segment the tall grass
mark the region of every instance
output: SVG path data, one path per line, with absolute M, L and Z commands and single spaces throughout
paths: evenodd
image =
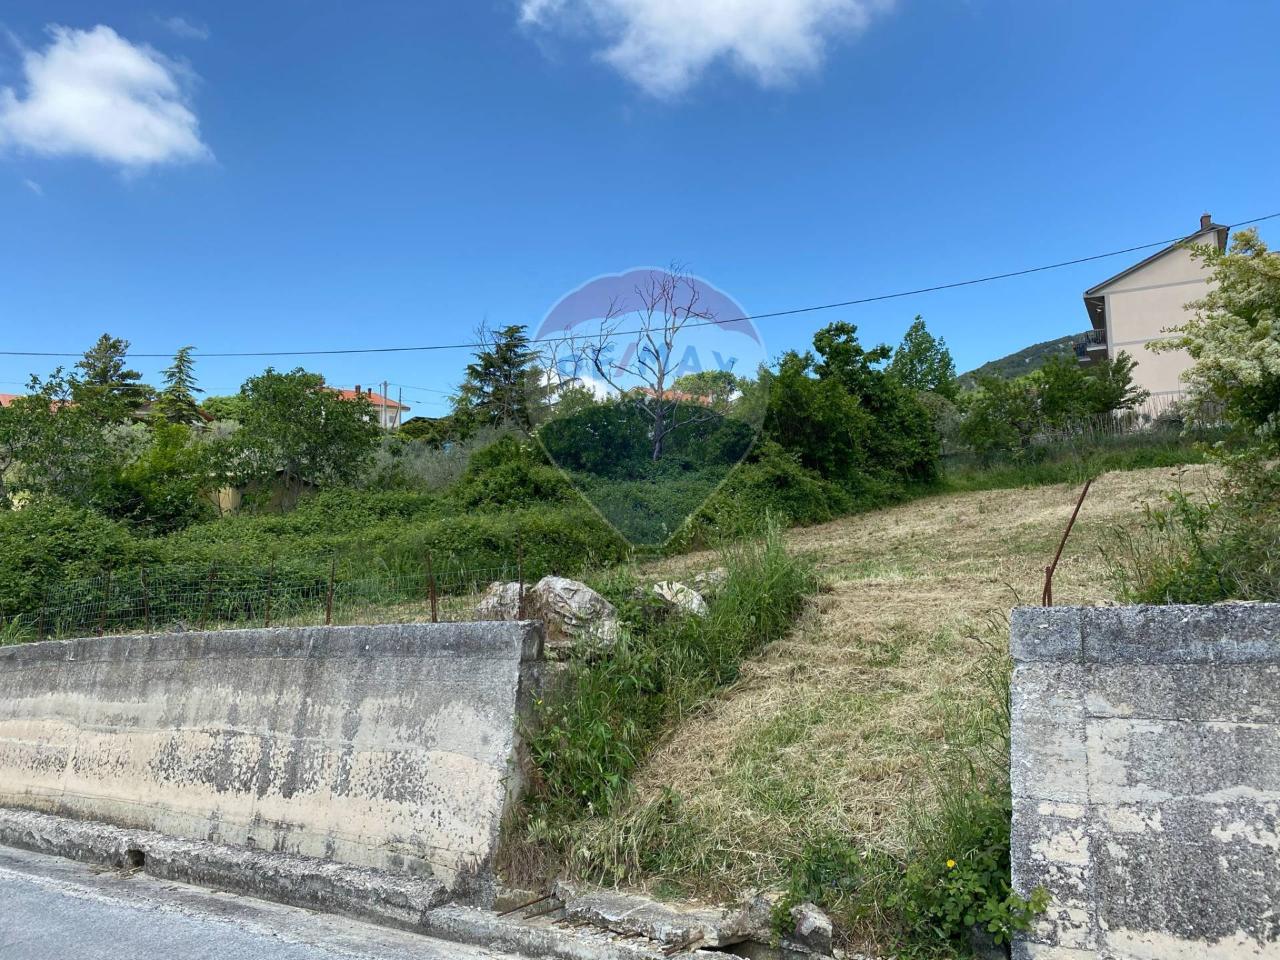
M 743 660 L 788 630 L 817 583 L 808 563 L 786 552 L 778 526 L 772 525 L 761 539 L 723 547 L 720 557 L 728 578 L 711 597 L 706 617 L 675 614 L 627 575 L 616 572 L 599 587 L 617 603 L 625 626 L 619 641 L 602 656 L 575 660 L 566 683 L 552 702 L 542 704 L 529 744 L 533 775 L 518 839 L 540 848 L 539 865 L 544 870 L 565 864 L 581 825 L 609 813 L 630 788 L 632 775 L 664 731 L 737 676 Z M 609 871 L 606 863 L 585 852 L 571 867 L 575 872 L 600 878 Z
M 1080 483 L 1089 477 L 1112 471 L 1167 467 L 1206 462 L 1206 445 L 1220 434 L 1208 430 L 1188 434 L 1177 429 L 1154 429 L 1130 434 L 1087 436 L 1074 441 L 1028 448 L 1021 456 L 985 462 L 969 453 L 957 453 L 944 458 L 943 490 L 950 492 L 968 492 L 1063 483 Z
M 1280 469 L 1262 454 L 1255 452 L 1226 459 L 1224 477 L 1209 495 L 1197 498 L 1177 489 L 1167 493 L 1165 505 L 1147 509 L 1145 522 L 1137 531 L 1118 531 L 1105 551 L 1119 594 L 1129 602 L 1206 604 L 1230 600 L 1280 601 Z

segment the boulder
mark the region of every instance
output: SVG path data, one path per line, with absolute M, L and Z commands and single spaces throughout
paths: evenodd
M 567 646 L 586 644 L 609 646 L 617 640 L 619 633 L 618 613 L 610 602 L 582 582 L 560 577 L 548 576 L 538 582 L 526 598 L 527 615 L 544 620 L 546 627 L 547 642 L 552 645 Z
M 512 621 L 520 618 L 520 582 L 495 582 L 490 584 L 474 609 L 475 619 L 482 620 Z M 529 599 L 526 594 L 526 608 Z
M 654 593 L 673 607 L 685 613 L 701 617 L 706 616 L 709 611 L 706 601 L 700 593 L 685 584 L 675 581 L 662 581 L 653 586 Z
M 833 945 L 833 925 L 828 915 L 813 903 L 802 903 L 792 908 L 790 915 L 794 925 L 792 936 L 795 942 L 812 952 L 825 956 L 831 956 Z
M 602 596 L 583 583 L 565 578 L 548 576 L 531 586 L 526 585 L 524 593 L 524 610 L 520 611 L 520 584 L 516 582 L 493 582 L 487 589 L 475 607 L 474 616 L 481 620 L 499 620 L 538 619 L 544 621 L 548 648 L 561 650 L 577 646 L 607 647 L 618 639 L 619 623 L 616 609 Z

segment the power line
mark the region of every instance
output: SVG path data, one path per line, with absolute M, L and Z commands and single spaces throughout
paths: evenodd
M 446 396 L 452 396 L 455 391 L 439 390 L 441 389 L 396 383 L 390 383 L 390 386 L 411 390 L 440 394 Z
M 726 325 L 739 322 L 765 320 L 880 302 L 1005 280 L 1087 263 L 1181 242 L 1186 236 L 1136 245 L 1108 252 L 965 280 L 938 284 L 897 292 L 732 318 L 687 322 L 683 328 Z M 411 346 L 305 350 L 230 352 L 199 352 L 192 355 L 201 358 L 256 358 L 382 354 L 475 349 L 488 345 L 476 342 Z M 0 356 L 64 358 L 79 358 L 83 353 L 14 351 L 0 351 Z M 1228 225 L 1229 230 L 1280 218 L 1280 211 Z M 131 353 L 127 355 L 136 359 L 170 359 L 171 353 Z M 645 330 L 620 330 L 611 332 L 612 338 L 642 334 Z M 561 337 L 530 338 L 529 343 L 550 343 L 562 341 Z

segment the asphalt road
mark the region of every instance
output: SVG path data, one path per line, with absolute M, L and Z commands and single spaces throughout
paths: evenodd
M 71 861 L 0 847 L 0 960 L 306 960 L 514 960 L 505 955 L 470 946 L 453 944 L 322 914 L 136 875 L 105 872 Z

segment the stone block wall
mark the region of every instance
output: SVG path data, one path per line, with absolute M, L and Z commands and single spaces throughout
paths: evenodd
M 1201 607 L 1019 608 L 1012 617 L 1012 759 L 1014 887 L 1023 894 L 1042 884 L 1052 895 L 1051 907 L 1036 928 L 1015 945 L 1014 956 L 1034 960 L 1217 960 L 1280 957 L 1280 605 L 1235 604 Z
M 221 844 L 310 857 L 411 876 L 434 878 L 453 887 L 488 875 L 502 823 L 520 787 L 521 724 L 541 684 L 542 630 L 539 624 L 525 622 L 274 629 L 121 637 L 38 643 L 0 648 L 0 806 L 39 811 Z

